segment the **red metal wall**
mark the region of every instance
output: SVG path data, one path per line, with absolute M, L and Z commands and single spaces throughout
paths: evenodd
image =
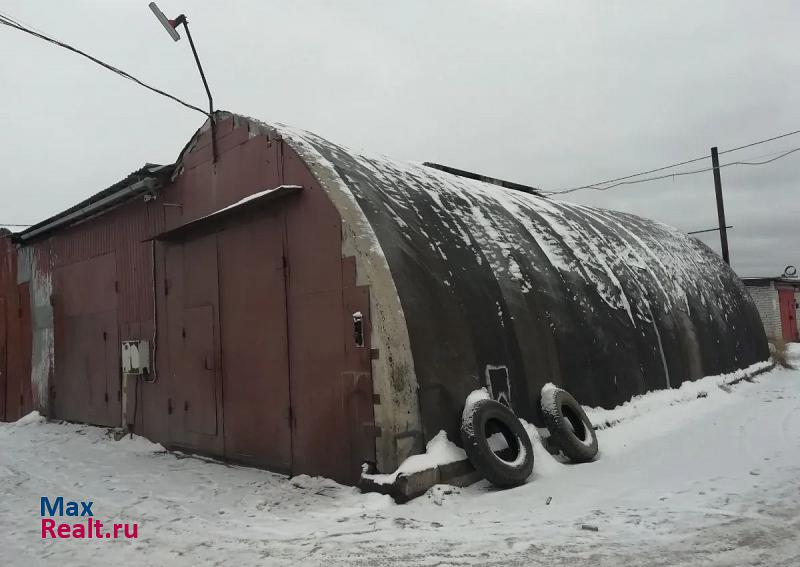
M 106 425 L 120 425 L 121 377 L 119 367 L 119 340 L 155 339 L 156 381 L 131 384 L 128 389 L 128 413 L 136 431 L 165 444 L 264 466 L 285 472 L 325 475 L 347 483 L 356 481 L 362 461 L 375 460 L 369 351 L 369 290 L 355 285 L 354 262 L 341 258 L 341 222 L 337 211 L 297 155 L 281 141 L 250 133 L 246 124 L 236 128 L 230 118 L 217 126 L 219 160 L 212 164 L 209 132 L 203 133 L 184 157 L 180 172 L 156 201 L 137 200 L 53 235 L 36 245 L 52 257 L 55 369 L 50 385 L 51 416 Z M 273 202 L 263 213 L 229 221 L 206 234 L 180 242 L 150 240 L 157 235 L 229 205 L 246 196 L 283 184 L 302 185 L 301 194 Z M 352 312 L 365 314 L 365 345 L 354 345 Z M 281 361 L 278 347 L 267 357 L 262 353 L 271 339 L 285 345 Z M 157 305 L 158 330 L 153 329 Z
M 17 259 L 16 248 L 8 236 L 0 236 L 0 421 L 15 421 L 32 410 L 32 402 L 30 376 L 31 354 L 31 324 L 29 294 L 28 284 L 17 284 Z

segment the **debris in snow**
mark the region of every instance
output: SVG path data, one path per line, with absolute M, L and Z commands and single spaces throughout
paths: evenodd
M 552 500 L 552 496 L 548 496 L 547 500 L 546 501 L 546 505 L 550 505 L 550 504 Z
M 427 492 L 427 497 L 433 501 L 435 505 L 442 506 L 446 496 L 454 494 L 458 494 L 461 492 L 454 486 L 438 484 L 440 485 L 435 485 Z
M 600 530 L 597 526 L 588 524 L 582 524 L 581 527 L 582 530 L 597 532 Z
M 446 432 L 442 430 L 427 443 L 425 453 L 411 456 L 404 461 L 394 473 L 388 474 L 362 475 L 362 477 L 377 484 L 392 484 L 400 474 L 409 474 L 418 472 L 438 466 L 468 459 L 466 453 L 460 448 L 447 438 Z

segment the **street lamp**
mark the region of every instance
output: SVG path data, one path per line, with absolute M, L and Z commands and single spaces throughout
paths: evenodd
M 202 80 L 207 94 L 209 105 L 209 118 L 211 126 L 211 136 L 213 160 L 216 161 L 217 157 L 215 120 L 214 115 L 213 99 L 199 58 L 188 26 L 188 22 L 186 17 L 183 13 L 173 20 L 167 18 L 154 2 L 150 2 L 149 6 L 151 10 L 170 36 L 176 42 L 180 40 L 180 36 L 177 30 L 178 25 L 183 25 L 188 39 Z

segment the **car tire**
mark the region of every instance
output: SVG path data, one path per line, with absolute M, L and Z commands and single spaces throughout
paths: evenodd
M 588 417 L 580 405 L 571 394 L 562 389 L 550 386 L 546 386 L 542 391 L 541 398 L 541 406 L 545 423 L 550 434 L 550 443 L 572 462 L 581 463 L 593 461 L 598 454 L 598 443 L 596 433 Z
M 461 435 L 465 451 L 474 468 L 492 484 L 500 488 L 508 488 L 524 484 L 532 472 L 534 458 L 532 446 L 529 436 L 519 420 L 509 408 L 498 402 L 490 399 L 482 399 L 465 408 L 462 420 Z M 495 452 L 490 445 L 490 439 L 499 432 L 509 447 Z

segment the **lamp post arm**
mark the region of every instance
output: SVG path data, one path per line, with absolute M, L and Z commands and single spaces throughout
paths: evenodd
M 208 98 L 209 106 L 209 119 L 211 123 L 212 147 L 213 159 L 215 163 L 217 159 L 216 134 L 213 99 L 208 83 L 189 29 L 188 21 L 185 15 L 181 13 L 175 20 L 175 26 L 182 24 L 184 28 L 198 68 Z

